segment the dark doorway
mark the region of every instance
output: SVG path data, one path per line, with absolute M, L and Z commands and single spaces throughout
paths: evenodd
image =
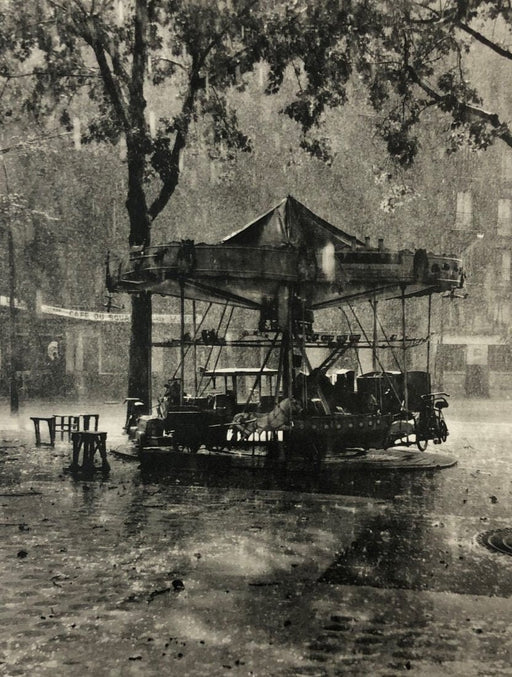
M 489 371 L 487 365 L 466 365 L 465 392 L 467 397 L 475 397 L 484 398 L 489 397 Z

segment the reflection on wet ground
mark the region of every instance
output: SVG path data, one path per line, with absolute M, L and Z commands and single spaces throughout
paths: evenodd
M 229 464 L 155 474 L 140 471 L 139 464 L 111 456 L 112 473 L 77 479 L 62 471 L 69 462 L 70 448 L 65 442 L 54 449 L 33 448 L 31 436 L 6 434 L 0 442 L 0 520 L 3 605 L 0 609 L 0 674 L 155 675 L 159 673 L 193 675 L 395 675 L 406 669 L 420 675 L 510 675 L 512 632 L 509 628 L 512 558 L 484 549 L 476 540 L 481 531 L 510 526 L 511 479 L 507 473 L 511 425 L 490 419 L 484 408 L 480 421 L 465 402 L 453 416 L 452 436 L 444 449 L 458 457 L 458 465 L 441 471 L 376 470 L 329 464 L 318 470 L 233 467 Z
M 375 498 L 390 499 L 398 493 L 402 494 L 413 481 L 413 473 L 386 476 L 378 472 L 374 473 L 366 471 L 363 477 L 354 470 L 325 468 L 319 470 L 293 469 L 276 466 L 273 468 L 237 468 L 228 472 L 207 470 L 203 471 L 188 471 L 172 472 L 161 475 L 148 470 L 141 472 L 140 479 L 146 484 L 158 483 L 161 487 L 173 483 L 178 479 L 182 483 L 207 487 L 253 490 L 314 493 L 319 494 L 335 494 L 365 496 Z

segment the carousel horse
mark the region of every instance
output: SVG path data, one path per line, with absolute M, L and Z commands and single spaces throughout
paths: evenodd
M 252 434 L 256 432 L 269 431 L 286 428 L 290 425 L 293 415 L 300 413 L 301 407 L 298 401 L 294 399 L 286 398 L 279 403 L 269 412 L 256 417 L 250 417 L 250 414 L 242 412 L 235 415 L 230 425 L 235 430 L 241 435 L 241 439 L 246 439 Z

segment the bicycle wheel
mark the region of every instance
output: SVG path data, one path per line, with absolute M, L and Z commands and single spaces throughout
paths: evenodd
M 439 420 L 438 428 L 439 438 L 441 442 L 446 442 L 448 434 L 448 431 L 447 426 L 443 418 Z

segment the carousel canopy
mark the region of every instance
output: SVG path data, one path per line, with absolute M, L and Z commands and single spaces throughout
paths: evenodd
M 461 285 L 462 268 L 458 259 L 418 250 L 389 251 L 382 246 L 373 247 L 322 219 L 289 195 L 272 209 L 216 244 L 197 243 L 187 240 L 132 250 L 129 260 L 121 265 L 115 276 L 109 275 L 110 290 L 135 293 L 144 291 L 199 300 L 233 304 L 241 307 L 258 308 L 274 303 L 281 306 L 294 298 L 300 298 L 307 308 L 316 309 L 377 296 L 391 296 L 403 293 L 410 296 L 448 291 Z
M 242 228 L 223 239 L 222 243 L 228 245 L 250 247 L 273 246 L 288 246 L 298 248 L 308 247 L 314 249 L 325 247 L 329 243 L 336 247 L 364 246 L 363 242 L 332 225 L 311 211 L 292 196 L 288 196 L 267 212 Z

